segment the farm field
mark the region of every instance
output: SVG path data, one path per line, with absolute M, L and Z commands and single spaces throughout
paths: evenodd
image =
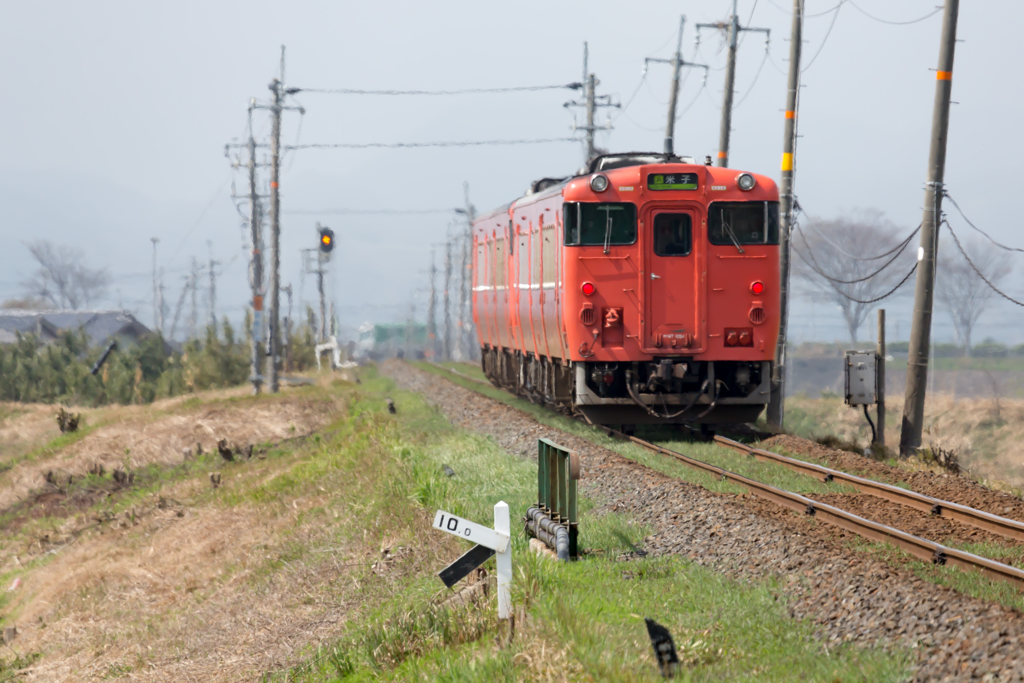
M 776 582 L 732 579 L 678 556 L 648 556 L 637 547 L 650 530 L 624 512 L 614 513 L 589 496 L 581 502 L 585 560 L 566 567 L 532 557 L 521 533 L 514 538 L 516 628 L 497 623 L 493 598 L 453 598 L 434 574 L 466 550 L 464 543 L 429 528 L 438 507 L 484 522 L 500 497 L 518 514 L 535 495 L 535 464 L 510 454 L 489 438 L 457 428 L 421 398 L 368 368 L 359 385 L 341 378 L 267 397 L 248 397 L 242 388 L 140 406 L 87 411 L 77 435 L 59 436 L 48 407 L 6 407 L 0 428 L 18 436 L 1 453 L 0 495 L 4 501 L 0 540 L 0 622 L 18 633 L 3 649 L 0 680 L 203 680 L 659 680 L 642 616 L 652 616 L 674 633 L 686 676 L 706 680 L 902 680 L 909 658 L 899 647 L 880 648 L 823 642 L 812 623 L 792 617 Z M 216 449 L 222 438 L 232 450 L 230 463 Z M 480 594 L 491 582 L 481 575 L 470 595 Z M 48 484 L 44 474 L 59 470 L 67 477 Z M 121 484 L 110 474 L 116 469 L 134 476 Z M 394 400 L 398 414 L 388 415 L 385 398 Z

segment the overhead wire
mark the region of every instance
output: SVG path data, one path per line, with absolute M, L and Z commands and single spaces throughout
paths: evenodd
M 896 21 L 886 20 L 875 16 L 862 9 L 852 0 L 843 0 L 868 17 L 878 22 L 893 25 L 906 25 L 918 23 L 927 19 L 942 11 L 943 7 L 938 7 L 928 14 L 913 20 L 903 21 Z
M 984 236 L 995 245 L 1005 250 L 1024 253 L 1024 249 L 1012 247 L 1002 244 L 993 238 L 983 230 L 976 226 L 973 222 L 968 219 L 953 197 L 944 189 L 943 194 L 955 207 L 960 215 L 970 227 Z
M 889 297 L 902 287 L 916 270 L 918 264 L 916 261 L 914 266 L 900 282 L 893 288 L 886 293 L 876 298 L 868 300 L 860 300 L 845 293 L 834 284 L 830 282 L 830 286 L 839 294 L 845 298 L 851 301 L 862 304 L 869 304 L 876 303 Z M 793 244 L 794 250 L 800 258 L 810 265 L 807 259 L 799 249 Z
M 801 73 L 802 73 L 809 69 L 823 50 L 834 27 L 837 19 L 839 15 L 839 11 L 844 3 L 849 0 L 840 0 L 840 2 L 830 11 L 834 13 L 831 21 L 822 42 L 817 51 L 811 59 L 805 66 L 801 68 Z
M 830 276 L 821 270 L 805 234 L 797 223 L 796 230 L 800 235 L 809 254 L 813 263 L 808 262 L 808 265 L 818 274 L 831 282 L 838 284 L 855 284 L 864 282 L 878 275 L 896 260 L 903 252 L 910 243 L 913 234 L 902 243 L 898 247 L 890 260 L 885 263 L 874 272 L 861 278 L 853 280 L 841 280 Z
M 948 229 L 958 249 L 973 271 L 994 291 L 1007 300 L 1019 306 L 1024 306 L 1024 302 L 1019 301 L 1009 296 L 993 284 L 981 271 L 973 262 L 967 254 L 951 225 L 947 221 L 943 221 Z
M 901 247 L 904 242 L 908 242 L 917 234 L 920 229 L 920 224 L 912 231 L 904 241 L 892 249 L 886 252 L 875 256 L 867 257 L 858 256 L 845 251 L 843 247 L 832 240 L 829 236 L 819 229 L 815 223 L 809 221 L 810 225 L 822 238 L 846 257 L 861 261 L 875 261 L 889 256 Z M 803 214 L 806 218 L 807 214 L 803 209 L 798 200 L 794 196 L 794 212 Z
M 541 144 L 557 142 L 579 142 L 581 138 L 573 137 L 562 137 L 558 138 L 528 139 L 502 139 L 471 141 L 448 141 L 401 143 L 315 143 L 287 146 L 283 149 L 356 149 L 379 148 L 415 148 L 438 147 L 464 147 L 473 146 Z
M 299 88 L 296 92 L 323 94 L 394 96 L 443 96 L 477 94 L 487 94 L 569 89 L 577 90 L 582 87 L 582 83 L 570 83 L 570 84 L 492 88 L 473 88 L 454 90 L 399 90 L 395 89 L 379 90 L 372 90 L 341 88 L 335 89 Z

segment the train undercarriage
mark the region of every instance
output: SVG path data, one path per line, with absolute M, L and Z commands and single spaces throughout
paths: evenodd
M 486 346 L 480 350 L 482 370 L 494 385 L 536 403 L 545 405 L 565 413 L 582 415 L 592 423 L 608 425 L 664 424 L 714 425 L 748 423 L 755 421 L 768 402 L 770 391 L 771 362 L 767 361 L 698 361 L 682 356 L 660 358 L 656 360 L 607 363 L 603 362 L 569 362 Z

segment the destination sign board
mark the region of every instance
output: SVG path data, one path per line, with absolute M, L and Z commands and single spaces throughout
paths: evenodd
M 676 190 L 694 190 L 698 189 L 698 177 L 696 173 L 652 173 L 648 175 L 648 188 L 655 191 Z

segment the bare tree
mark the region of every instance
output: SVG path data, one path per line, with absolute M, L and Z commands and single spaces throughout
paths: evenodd
M 859 329 L 876 305 L 875 300 L 900 287 L 913 263 L 906 231 L 898 228 L 877 211 L 860 211 L 848 218 L 803 221 L 792 240 L 798 258 L 794 263 L 794 275 L 811 286 L 811 297 L 836 304 L 843 314 L 852 343 L 856 345 Z
M 105 268 L 93 269 L 85 265 L 83 250 L 64 245 L 55 245 L 46 240 L 39 240 L 25 244 L 39 266 L 34 275 L 23 283 L 26 295 L 47 301 L 57 308 L 77 309 L 94 301 L 105 293 L 110 281 L 110 276 Z
M 1011 271 L 1010 255 L 990 242 L 978 239 L 965 242 L 964 249 L 971 264 L 953 244 L 946 244 L 940 253 L 938 270 L 936 276 L 936 294 L 951 317 L 957 338 L 964 348 L 964 355 L 970 357 L 972 330 L 980 316 L 990 305 L 996 293 L 981 277 L 997 286 Z

